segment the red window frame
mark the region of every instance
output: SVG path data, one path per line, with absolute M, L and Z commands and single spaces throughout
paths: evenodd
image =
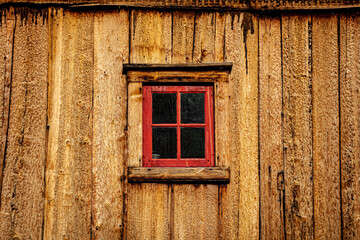
M 143 89 L 143 167 L 209 167 L 214 166 L 214 117 L 213 110 L 214 112 L 213 101 L 213 86 L 144 86 Z M 168 127 L 177 128 L 177 159 L 152 159 L 152 127 Z M 176 108 L 177 122 L 173 124 L 152 124 L 152 93 L 177 93 Z M 181 158 L 181 145 L 180 132 L 182 127 L 190 128 L 203 127 L 205 128 L 205 158 L 186 158 L 188 159 Z M 180 99 L 181 93 L 204 93 L 204 105 L 205 123 L 193 123 L 187 124 L 181 123 L 181 116 Z

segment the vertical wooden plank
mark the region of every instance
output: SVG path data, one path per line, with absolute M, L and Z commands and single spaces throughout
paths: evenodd
M 128 194 L 127 239 L 168 239 L 170 236 L 170 187 L 164 184 L 159 184 L 146 183 L 142 184 L 128 184 Z M 170 12 L 145 11 L 141 10 L 135 10 L 131 12 L 131 21 L 130 19 L 131 31 L 130 63 L 171 63 L 171 38 L 172 16 Z M 129 151 L 128 166 L 141 166 L 142 146 L 142 125 L 141 121 L 142 117 L 142 104 L 141 83 L 131 83 L 128 88 L 129 104 L 129 137 L 128 146 Z M 136 118 L 141 119 L 132 122 Z
M 285 239 L 284 212 L 284 179 L 283 152 L 282 139 L 283 135 L 282 122 L 282 87 L 281 56 L 281 22 L 279 17 L 268 17 L 266 16 L 259 19 L 259 122 L 260 172 L 260 199 L 261 239 Z
M 3 182 L 3 178 L 5 159 L 5 153 L 7 144 L 9 121 L 10 101 L 12 73 L 13 44 L 15 24 L 15 17 L 13 8 L 5 8 L 1 10 L 2 14 L 1 21 L 0 33 L 1 49 L 1 56 L 3 56 L 0 60 L 1 64 L 0 73 L 1 78 L 0 81 L 0 93 L 3 97 L 0 97 L 0 130 L 1 128 L 0 137 L 0 195 L 2 190 Z M 11 217 L 5 213 L 0 218 L 7 218 Z M 2 222 L 10 224 L 10 219 L 7 220 L 3 219 Z M 0 201 L 0 208 L 1 206 L 1 199 Z
M 94 102 L 93 137 L 94 141 L 93 148 L 93 189 L 92 212 L 92 239 L 120 239 L 123 227 L 123 209 L 124 201 L 123 197 L 125 173 L 125 154 L 127 111 L 127 89 L 126 76 L 122 75 L 122 63 L 128 62 L 129 50 L 129 11 L 122 10 L 118 11 L 108 11 L 96 12 L 94 18 Z
M 194 38 L 193 61 L 195 63 L 214 62 L 215 58 L 215 36 L 216 26 L 215 21 L 216 14 L 213 12 L 199 12 L 195 14 Z
M 283 92 L 284 116 L 284 149 L 285 171 L 285 198 L 286 228 L 287 238 L 294 239 L 314 239 L 313 204 L 313 180 L 312 129 L 312 99 L 311 88 L 312 84 L 311 65 L 312 60 L 311 49 L 312 25 L 311 16 L 305 15 L 285 15 L 282 19 L 283 61 Z
M 230 238 L 247 239 L 255 239 L 259 238 L 259 184 L 258 133 L 258 21 L 257 16 L 249 13 L 233 14 L 228 13 L 226 19 L 225 48 L 225 61 L 229 61 L 233 62 L 233 68 L 231 73 L 229 86 L 231 99 L 230 119 L 231 139 L 231 182 L 226 191 L 232 196 L 223 203 L 224 213 L 222 214 L 230 217 L 231 226 L 238 227 L 234 230 L 232 227 Z M 237 210 L 234 206 L 236 200 Z
M 359 47 L 360 43 L 360 18 L 359 14 L 349 14 L 343 13 L 340 19 L 340 108 L 340 112 L 341 166 L 342 213 L 342 227 L 343 239 L 359 239 L 360 237 L 360 170 L 360 80 L 360 51 Z
M 175 11 L 173 13 L 173 33 L 172 37 L 173 41 L 172 52 L 172 63 L 192 63 L 193 46 L 194 36 L 194 24 L 195 12 Z
M 44 201 L 44 182 L 46 122 L 47 100 L 48 33 L 47 10 L 38 10 L 23 8 L 18 13 L 15 9 L 15 32 L 13 25 L 14 17 L 13 13 L 9 12 L 8 34 L 14 33 L 14 39 L 9 35 L 7 47 L 11 49 L 9 45 L 13 44 L 13 51 L 6 54 L 10 61 L 7 70 L 12 68 L 12 72 L 5 73 L 7 83 L 6 88 L 11 87 L 11 95 L 8 136 L 7 140 L 3 183 L 1 195 L 0 239 L 40 239 L 42 234 Z
M 218 197 L 218 187 L 214 185 L 181 185 L 177 184 L 173 186 L 172 202 L 173 200 L 173 239 L 218 239 L 218 207 L 217 203 Z M 182 36 L 179 32 L 181 28 L 173 28 L 173 52 L 177 52 L 181 51 L 181 54 L 173 55 L 173 63 L 184 63 L 184 59 L 180 56 L 184 55 L 195 63 L 206 62 L 215 62 L 215 13 L 197 13 L 192 17 L 196 20 L 192 30 L 193 36 L 188 33 L 186 42 L 193 40 L 193 52 L 184 52 L 187 49 L 175 48 L 180 45 L 176 43 L 182 41 Z M 174 26 L 186 23 L 182 20 L 186 15 L 179 17 L 174 17 Z
M 313 18 L 313 118 L 313 153 L 314 175 L 314 205 L 315 239 L 341 239 L 340 188 L 340 170 L 339 147 L 339 66 L 338 39 L 338 15 L 314 15 Z
M 48 112 L 49 126 L 48 151 L 46 166 L 46 201 L 45 208 L 44 239 L 89 239 L 91 230 L 91 198 L 92 176 L 92 143 L 93 79 L 93 12 L 76 12 L 57 10 L 51 10 L 51 30 L 52 48 L 50 59 L 51 63 L 49 89 L 49 108 Z

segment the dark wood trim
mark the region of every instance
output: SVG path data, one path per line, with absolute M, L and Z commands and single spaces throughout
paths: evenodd
M 181 167 L 164 167 L 155 167 L 151 168 L 143 167 L 129 167 L 128 170 L 128 183 L 143 183 L 141 182 L 154 183 L 201 183 L 220 184 L 229 183 L 230 179 L 230 169 L 227 167 L 189 167 L 185 168 Z
M 123 64 L 123 74 L 127 74 L 128 71 L 140 71 L 144 72 L 165 71 L 175 71 L 179 72 L 181 71 L 185 72 L 194 71 L 198 72 L 203 71 L 223 71 L 230 72 L 232 68 L 232 62 L 226 62 L 224 63 L 211 63 L 189 64 Z
M 125 8 L 140 9 L 176 10 L 209 11 L 241 11 L 262 12 L 277 11 L 320 10 L 330 11 L 337 10 L 343 10 L 360 9 L 360 3 L 358 0 L 354 1 L 344 0 L 338 0 L 330 2 L 323 0 L 308 0 L 300 1 L 286 0 L 282 1 L 276 0 L 263 1 L 265 0 L 243 1 L 232 0 L 224 1 L 209 0 L 206 4 L 202 1 L 178 1 L 172 0 L 168 1 L 148 0 L 139 1 L 127 0 L 115 0 L 117 1 L 105 0 L 100 2 L 97 0 L 6 0 L 0 3 L 0 6 L 6 7 L 7 6 L 22 7 L 26 6 L 31 7 L 55 7 L 72 8 L 78 11 L 83 10 L 99 10 Z

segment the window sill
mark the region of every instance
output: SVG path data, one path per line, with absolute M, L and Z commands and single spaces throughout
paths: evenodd
M 188 183 L 190 184 L 195 183 L 199 183 L 222 184 L 229 183 L 230 179 L 230 169 L 227 167 L 189 167 L 185 168 L 177 167 L 170 168 L 172 167 L 155 167 L 151 168 L 145 167 L 129 167 L 128 170 L 128 182 L 133 183 Z

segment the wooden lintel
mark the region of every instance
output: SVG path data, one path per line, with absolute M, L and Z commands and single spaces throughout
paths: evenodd
M 177 167 L 171 168 L 152 167 L 154 168 L 140 167 L 129 167 L 128 170 L 128 182 L 133 183 L 151 182 L 162 183 L 203 183 L 220 184 L 229 183 L 230 179 L 230 169 L 227 167 L 195 167 L 181 168 Z
M 226 62 L 224 63 L 211 63 L 189 64 L 124 64 L 123 67 L 123 74 L 125 74 L 129 71 L 141 71 L 145 72 L 164 71 L 173 71 L 177 72 L 181 71 L 185 72 L 194 71 L 198 72 L 203 71 L 221 71 L 230 72 L 232 67 L 232 63 L 230 62 Z
M 212 71 L 200 72 L 186 72 L 180 71 L 176 72 L 160 71 L 149 72 L 137 71 L 129 71 L 127 77 L 127 82 L 228 82 L 229 73 L 227 72 Z
M 0 6 L 12 5 L 13 6 L 45 6 L 62 7 L 80 9 L 85 9 L 92 8 L 96 9 L 117 8 L 147 8 L 158 9 L 195 10 L 218 11 L 257 11 L 266 12 L 276 10 L 284 11 L 313 10 L 323 10 L 332 11 L 338 9 L 356 9 L 360 7 L 359 1 L 339 0 L 326 1 L 324 0 L 307 0 L 301 1 L 285 0 L 281 1 L 275 0 L 263 1 L 265 0 L 240 1 L 234 0 L 222 1 L 210 0 L 206 2 L 193 0 L 189 1 L 167 0 L 144 0 L 140 1 L 126 0 L 104 0 L 100 1 L 96 0 L 4 0 L 0 2 Z

